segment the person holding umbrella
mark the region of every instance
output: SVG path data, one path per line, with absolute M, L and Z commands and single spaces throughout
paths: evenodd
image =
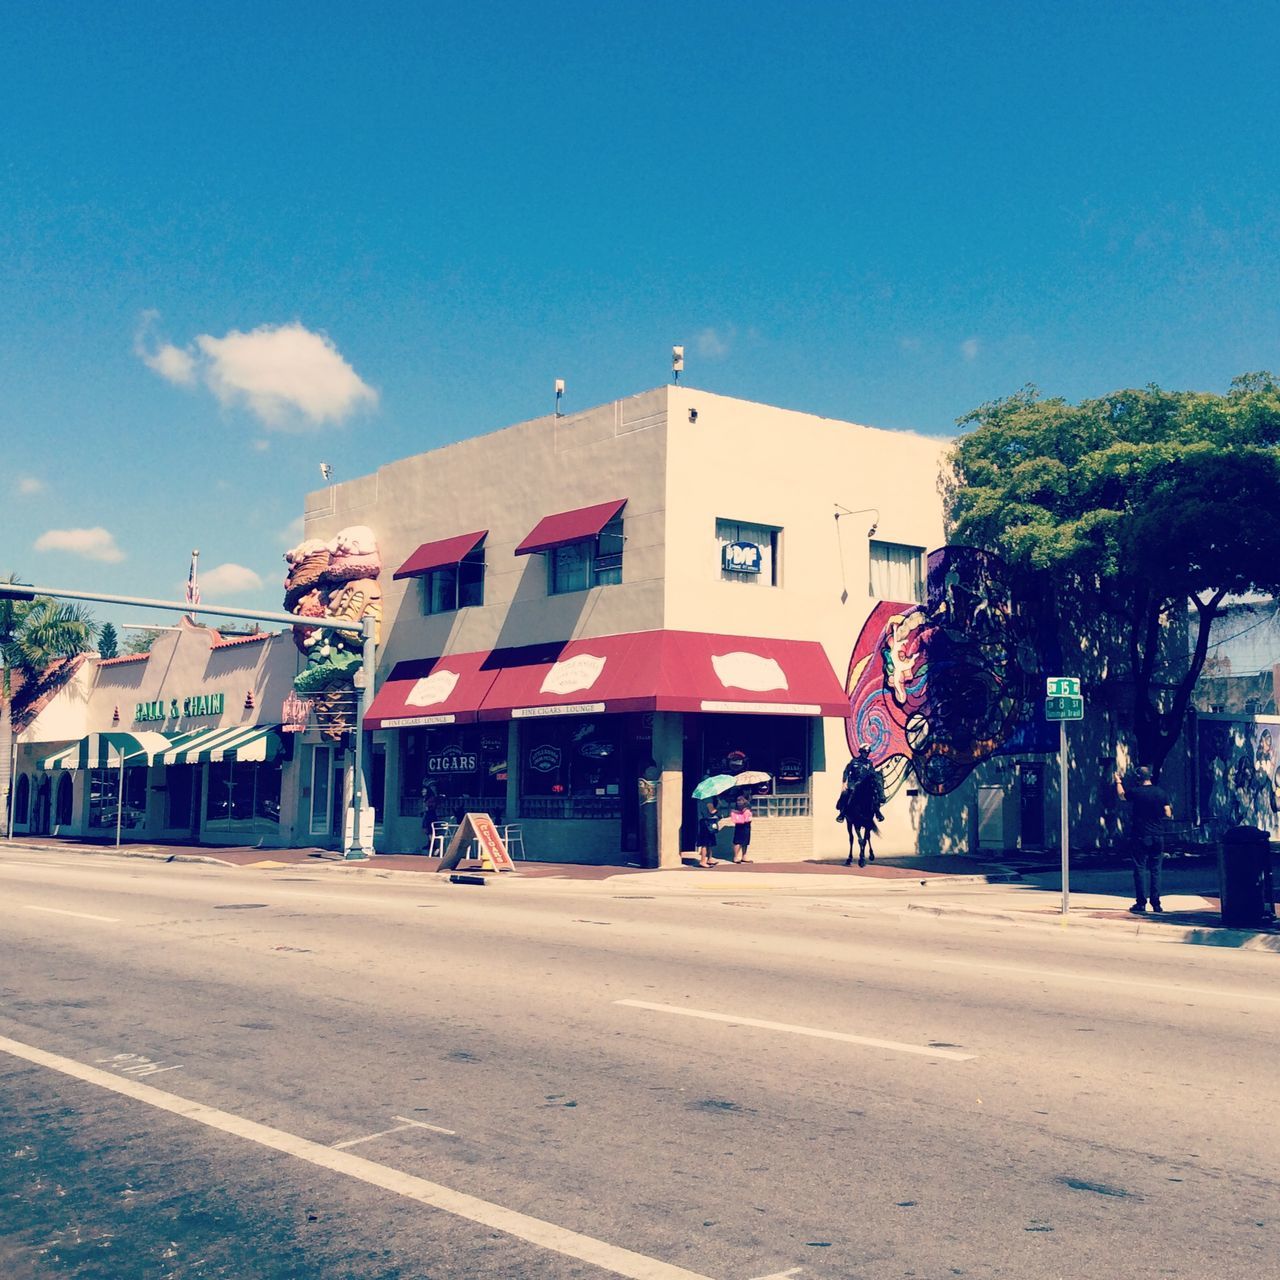
M 699 865 L 704 868 L 714 868 L 717 864 L 714 857 L 714 851 L 718 838 L 720 812 L 716 797 L 733 785 L 733 778 L 727 775 L 706 776 L 694 789 L 693 798 L 699 801 L 698 818 L 698 831 L 696 841 Z

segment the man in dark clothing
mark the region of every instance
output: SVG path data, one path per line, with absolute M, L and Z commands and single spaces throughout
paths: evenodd
M 844 769 L 841 795 L 838 800 L 837 813 L 838 819 L 843 821 L 845 817 L 845 804 L 863 778 L 870 778 L 874 781 L 876 806 L 874 816 L 877 821 L 882 821 L 884 817 L 881 807 L 884 801 L 884 785 L 878 771 L 870 758 L 870 748 L 865 744 L 861 744 L 857 755 L 851 759 Z
M 1145 913 L 1148 899 L 1153 913 L 1163 913 L 1160 896 L 1166 821 L 1172 818 L 1172 807 L 1167 793 L 1153 782 L 1150 768 L 1142 767 L 1137 770 L 1136 778 L 1127 789 L 1120 777 L 1116 775 L 1117 792 L 1120 798 L 1131 803 L 1133 808 L 1130 844 L 1135 892 L 1135 903 L 1129 910 L 1136 915 Z

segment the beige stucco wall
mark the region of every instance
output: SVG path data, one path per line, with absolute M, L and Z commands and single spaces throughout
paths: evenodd
M 931 549 L 943 542 L 938 470 L 947 441 L 906 432 L 882 430 L 671 385 L 561 418 L 541 417 L 382 467 L 375 473 L 313 492 L 307 499 L 305 536 L 328 539 L 348 525 L 372 527 L 383 559 L 384 622 L 379 679 L 399 660 L 550 640 L 663 628 L 821 641 L 840 680 L 844 679 L 854 641 L 871 606 L 867 528 L 878 518 L 878 539 Z M 548 598 L 543 556 L 513 556 L 514 548 L 544 515 L 625 496 L 623 584 Z M 484 606 L 423 618 L 418 580 L 392 582 L 392 573 L 422 543 L 488 528 Z M 828 720 L 815 747 L 815 818 L 776 829 L 776 857 L 836 856 L 847 840 L 831 818 L 847 751 L 843 722 Z M 781 583 L 776 589 L 722 582 L 715 531 L 717 517 L 781 527 Z M 679 825 L 679 733 L 668 725 L 662 730 L 665 780 L 661 818 L 664 843 L 670 848 Z M 913 849 L 920 802 L 904 795 L 891 806 L 884 848 Z M 589 856 L 597 824 L 563 823 L 540 837 L 559 841 L 566 856 Z M 383 814 L 383 848 L 418 848 L 422 837 L 414 821 Z M 394 746 L 388 753 L 387 789 L 393 811 L 398 787 Z M 835 520 L 837 507 L 879 509 Z M 770 835 L 760 832 L 760 855 L 770 855 Z

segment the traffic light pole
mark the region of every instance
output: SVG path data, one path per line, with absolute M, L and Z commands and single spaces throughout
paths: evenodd
M 363 720 L 373 688 L 376 653 L 373 618 L 366 617 L 361 621 L 362 649 L 361 685 L 357 702 L 359 718 L 355 729 L 354 776 L 352 780 L 352 832 L 344 850 L 345 860 L 363 860 L 370 855 L 363 845 L 360 830 L 362 808 L 366 807 L 363 774 Z M 97 593 L 16 583 L 0 583 L 0 596 L 23 599 L 39 596 L 141 607 L 186 614 L 192 611 L 191 603 Z M 308 628 L 349 632 L 353 630 L 352 621 L 298 616 L 280 611 L 261 611 L 206 604 L 203 600 L 199 606 L 199 613 L 277 623 L 291 626 L 304 625 Z M 10 781 L 11 798 L 16 789 L 16 782 Z

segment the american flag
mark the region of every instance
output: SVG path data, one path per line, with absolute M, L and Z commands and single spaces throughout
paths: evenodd
M 193 607 L 199 604 L 201 599 L 199 587 L 197 581 L 197 567 L 198 551 L 193 551 L 186 587 L 185 599 L 188 604 Z

